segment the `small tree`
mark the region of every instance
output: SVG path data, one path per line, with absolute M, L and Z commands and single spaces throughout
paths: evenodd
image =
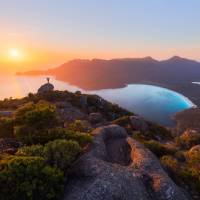
M 50 142 L 44 146 L 44 155 L 48 163 L 59 168 L 63 170 L 67 170 L 71 165 L 78 155 L 80 153 L 81 149 L 78 143 L 74 141 L 60 140 L 57 140 Z
M 14 129 L 14 133 L 17 138 L 22 142 L 29 145 L 32 144 L 42 143 L 42 144 L 47 142 L 52 139 L 48 136 L 52 137 L 48 134 L 49 129 L 54 128 L 57 124 L 58 126 L 58 120 L 56 112 L 56 107 L 47 102 L 42 101 L 36 104 L 32 103 L 28 103 L 18 109 L 15 114 L 15 121 L 16 125 Z
M 17 110 L 15 114 L 15 118 L 17 125 L 22 125 L 33 126 L 33 124 L 35 128 L 41 128 L 39 129 L 45 128 L 49 128 L 55 126 L 58 122 L 57 116 L 56 113 L 56 107 L 53 105 L 49 103 L 44 101 L 41 101 L 36 104 L 35 104 L 31 102 L 26 104 L 18 109 Z
M 5 160 L 1 161 L 0 166 L 0 191 L 1 199 L 10 200 L 23 200 L 27 199 L 36 200 L 40 199 L 41 200 L 48 200 L 52 199 L 53 200 L 60 199 L 64 188 L 64 181 L 63 174 L 61 171 L 54 167 L 47 165 L 46 164 L 43 158 L 39 157 L 10 157 Z
M 41 145 L 32 145 L 30 146 L 26 146 L 19 148 L 16 154 L 16 155 L 21 156 L 36 156 L 43 157 L 44 155 L 44 147 Z
M 9 137 L 13 137 L 13 131 L 14 123 L 12 118 L 11 118 L 4 117 L 0 118 L 0 138 Z

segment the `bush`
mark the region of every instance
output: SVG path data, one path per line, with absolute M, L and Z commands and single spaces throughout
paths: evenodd
M 87 144 L 92 142 L 92 137 L 91 135 L 86 133 L 82 133 L 74 131 L 59 127 L 55 127 L 57 128 L 49 129 L 47 134 L 46 134 L 48 138 L 49 141 L 54 141 L 52 140 L 60 139 L 73 140 L 79 143 L 79 145 L 83 146 Z
M 16 125 L 14 129 L 14 133 L 15 137 L 25 144 L 29 145 L 32 144 L 36 144 L 40 143 L 43 144 L 51 140 L 56 139 L 57 139 L 57 136 L 50 133 L 48 131 L 58 125 L 58 119 L 55 106 L 43 101 L 41 101 L 36 104 L 32 103 L 28 103 L 21 107 L 16 111 L 15 116 Z
M 167 170 L 169 172 L 172 174 L 177 174 L 179 172 L 180 168 L 179 162 L 173 157 L 168 155 L 166 155 L 161 158 L 161 163 Z
M 184 167 L 183 170 L 180 171 L 179 175 L 186 184 L 190 186 L 189 187 L 192 189 L 195 189 L 198 193 L 200 190 L 200 170 L 189 166 L 190 167 Z
M 16 122 L 17 126 L 14 127 L 14 134 L 18 140 L 27 145 L 38 144 L 44 144 L 50 141 L 57 139 L 61 139 L 74 140 L 78 142 L 82 146 L 92 141 L 92 137 L 88 134 L 83 134 L 75 131 L 81 131 L 86 128 L 83 127 L 81 122 L 78 120 L 70 126 L 73 131 L 67 130 L 61 127 L 55 127 L 58 125 L 57 116 L 55 111 L 55 107 L 45 102 L 40 102 L 36 104 L 32 103 L 27 104 L 21 108 L 18 109 L 16 113 Z
M 4 138 L 13 137 L 13 132 L 14 122 L 12 118 L 11 118 L 4 117 L 0 118 L 0 138 Z
M 41 199 L 39 200 L 54 199 L 60 199 L 64 188 L 64 182 L 63 173 L 59 170 L 54 167 L 45 164 L 44 159 L 39 157 L 10 157 L 5 160 L 1 160 L 0 165 L 0 189 L 1 199 L 10 200 L 22 200 L 29 199 L 36 200 Z
M 79 120 L 75 120 L 75 121 L 69 124 L 67 128 L 72 131 L 79 132 L 88 132 L 92 129 L 91 128 L 90 124 L 87 123 L 87 121 Z
M 67 140 L 73 140 L 79 143 L 79 145 L 83 147 L 84 146 L 87 144 L 92 142 L 92 136 L 89 134 L 82 133 L 70 131 L 66 131 L 65 133 L 65 137 L 63 137 Z
M 16 109 L 20 106 L 27 102 L 26 98 L 19 99 L 5 98 L 4 100 L 0 100 L 0 109 L 3 110 L 12 110 Z
M 134 139 L 144 144 L 146 141 L 147 143 L 145 136 L 139 131 L 133 131 L 132 134 L 133 139 Z
M 111 122 L 114 124 L 116 124 L 123 127 L 128 127 L 126 126 L 130 125 L 130 117 L 128 116 L 124 116 L 122 117 L 117 119 Z
M 73 161 L 75 161 L 76 158 L 81 151 L 81 149 L 78 143 L 74 141 L 60 140 L 56 140 L 46 144 L 44 148 L 44 156 L 48 163 L 61 169 L 65 171 L 66 170 L 70 167 Z
M 156 156 L 161 157 L 161 156 L 169 154 L 173 154 L 174 152 L 170 149 L 169 149 L 162 144 L 154 140 L 149 140 L 151 141 L 145 141 L 144 144 L 147 148 L 151 150 Z
M 148 136 L 152 139 L 172 139 L 172 137 L 171 132 L 164 127 L 154 123 L 149 123 L 149 129 Z
M 92 137 L 91 135 L 86 133 L 82 133 L 74 131 L 59 127 L 55 127 L 57 128 L 49 129 L 48 132 L 48 138 L 52 141 L 56 139 L 60 139 L 73 140 L 79 143 L 80 146 L 83 146 L 87 144 L 92 142 Z
M 20 126 L 16 126 L 14 129 L 14 134 L 16 138 L 24 144 L 28 145 L 37 144 L 44 144 L 51 140 L 52 140 L 53 136 L 48 134 L 49 129 L 35 129 L 34 125 L 33 127 L 32 127 L 24 125 Z
M 73 93 L 66 91 L 61 91 L 53 90 L 55 91 L 51 91 L 39 94 L 36 95 L 38 99 L 41 99 L 52 102 L 59 101 L 65 101 L 65 100 L 70 98 L 73 94 L 74 95 Z
M 32 126 L 34 125 L 35 128 L 37 128 L 41 129 L 54 127 L 58 122 L 56 111 L 56 107 L 48 102 L 41 101 L 36 104 L 35 104 L 31 102 L 26 104 L 18 109 L 17 110 L 15 113 L 15 118 L 17 125 L 21 125 Z
M 30 127 L 23 125 L 25 126 L 21 125 L 23 126 L 15 126 L 14 129 L 14 134 L 16 138 L 24 144 L 28 144 L 27 145 L 38 143 L 35 140 L 35 134 L 36 130 L 32 127 Z
M 197 146 L 193 147 L 187 154 L 187 162 L 193 166 L 199 168 L 200 171 L 200 145 Z
M 36 156 L 43 157 L 47 163 L 48 163 L 61 169 L 61 170 L 65 170 L 69 168 L 74 160 L 76 159 L 77 155 L 81 152 L 81 148 L 77 142 L 69 140 L 70 141 L 64 140 L 55 140 L 53 141 L 48 143 L 43 146 L 42 145 L 38 145 L 26 146 L 19 148 L 16 154 L 16 155 L 21 156 Z
M 43 157 L 44 155 L 44 147 L 41 145 L 34 145 L 30 146 L 26 146 L 19 148 L 17 152 L 16 151 L 16 155 L 21 156 L 36 156 Z
M 180 147 L 185 149 L 189 149 L 193 146 L 199 144 L 200 144 L 200 133 L 199 133 L 195 131 L 186 131 L 185 133 L 175 139 L 176 140 L 176 144 Z

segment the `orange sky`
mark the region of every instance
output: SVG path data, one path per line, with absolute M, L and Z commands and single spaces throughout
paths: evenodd
M 131 57 L 129 58 L 150 56 L 158 60 L 167 59 L 175 55 L 200 61 L 200 26 L 198 26 L 200 17 L 199 6 L 200 8 L 200 1 L 194 0 L 169 1 L 129 0 L 124 1 L 108 0 L 97 1 L 93 0 L 60 1 L 50 0 L 14 0 L 10 1 L 6 0 L 2 0 L 0 7 L 0 72 L 5 71 L 13 72 L 40 69 L 44 69 L 57 66 L 72 59 L 81 58 L 85 59 L 100 58 L 105 59 Z M 19 56 L 12 56 L 11 49 L 17 49 Z
M 150 42 L 148 47 L 145 42 L 140 42 L 136 43 L 132 42 L 132 45 L 124 43 L 119 41 L 113 44 L 105 43 L 101 42 L 84 44 L 76 42 L 72 42 L 71 40 L 65 39 L 62 45 L 59 43 L 53 42 L 54 38 L 46 40 L 44 35 L 36 36 L 31 32 L 25 33 L 21 30 L 16 30 L 15 33 L 0 32 L 0 72 L 13 72 L 40 69 L 46 69 L 52 67 L 56 67 L 65 62 L 72 59 L 78 58 L 89 59 L 96 58 L 109 59 L 113 58 L 134 57 L 142 57 L 151 56 L 159 60 L 168 58 L 174 55 L 178 55 L 180 56 L 198 60 L 199 53 L 200 51 L 200 47 L 196 46 L 188 46 L 186 47 L 182 46 L 178 46 L 172 47 L 165 45 L 165 46 L 155 43 L 153 46 Z M 17 50 L 20 54 L 19 58 L 13 58 L 10 54 L 10 52 L 13 48 Z
M 98 50 L 92 52 L 88 51 L 81 51 L 81 49 L 74 50 L 74 49 L 64 52 L 60 51 L 54 51 L 53 49 L 29 48 L 23 47 L 23 45 L 12 45 L 14 46 L 9 46 L 5 48 L 0 48 L 0 71 L 7 72 L 11 72 L 31 70 L 40 69 L 45 69 L 58 66 L 63 63 L 75 58 L 81 58 L 85 59 L 100 58 L 109 59 L 113 58 L 132 57 L 144 57 L 149 55 L 159 60 L 168 58 L 174 55 L 177 55 L 176 50 L 163 51 L 158 49 L 153 49 L 150 54 L 150 51 L 131 51 L 133 52 L 127 51 L 121 52 L 116 50 L 115 52 L 98 51 Z M 194 59 L 198 56 L 197 53 L 200 52 L 200 48 L 198 49 L 193 49 L 185 51 L 181 49 L 177 50 L 180 52 L 179 56 L 188 57 Z M 13 58 L 10 54 L 11 49 L 16 48 L 20 55 L 19 58 Z

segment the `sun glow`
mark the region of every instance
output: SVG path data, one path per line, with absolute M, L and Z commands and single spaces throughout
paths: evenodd
M 22 52 L 19 52 L 21 51 L 15 48 L 13 48 L 9 50 L 9 56 L 12 58 L 20 58 L 22 56 Z

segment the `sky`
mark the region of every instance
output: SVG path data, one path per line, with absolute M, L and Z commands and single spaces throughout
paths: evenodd
M 200 0 L 0 0 L 0 71 L 21 71 L 33 69 L 43 69 L 56 66 L 71 59 L 80 58 L 92 59 L 93 58 L 101 58 L 106 59 L 128 57 L 140 57 L 151 56 L 159 60 L 168 58 L 175 55 L 200 60 L 200 11 Z

